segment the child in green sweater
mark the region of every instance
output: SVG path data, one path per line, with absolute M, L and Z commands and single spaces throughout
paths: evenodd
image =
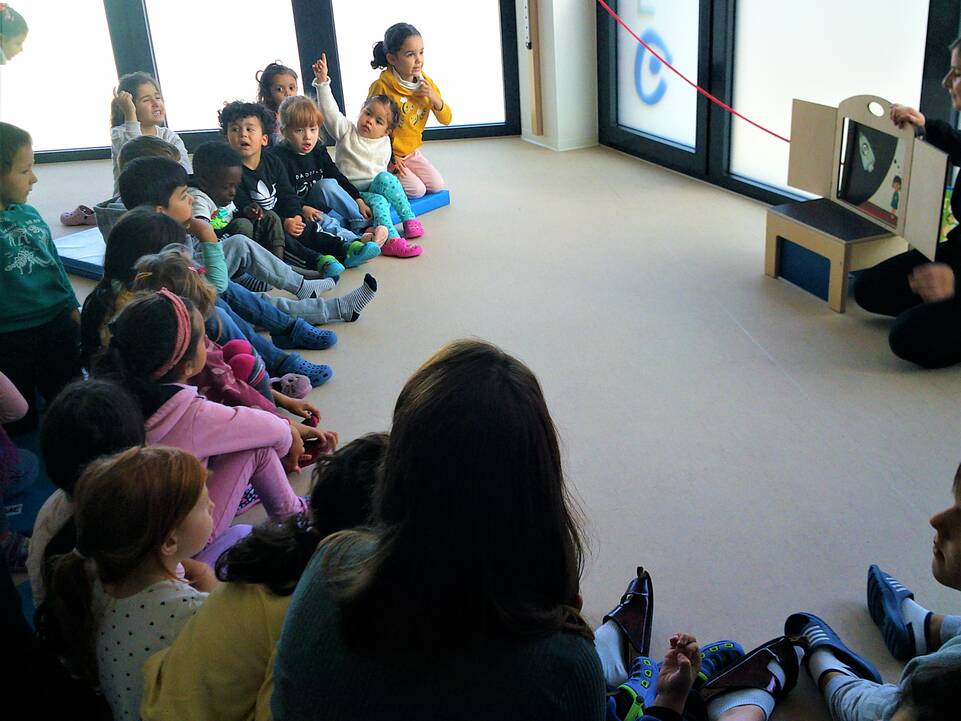
M 10 433 L 31 431 L 37 424 L 36 394 L 38 390 L 48 404 L 70 380 L 80 376 L 78 303 L 53 242 L 49 227 L 34 208 L 25 202 L 37 178 L 33 171 L 32 139 L 26 131 L 6 123 L 0 123 L 0 287 L 4 288 L 0 300 L 0 371 L 10 379 L 29 403 L 29 410 L 23 419 L 6 427 Z

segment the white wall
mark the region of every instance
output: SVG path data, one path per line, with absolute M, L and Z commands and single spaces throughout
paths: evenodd
M 516 0 L 520 98 L 523 139 L 557 150 L 566 150 L 597 145 L 597 76 L 595 3 L 590 0 L 539 0 L 539 18 L 542 110 L 544 133 L 540 136 L 533 135 L 531 128 L 530 53 L 524 44 L 524 0 Z

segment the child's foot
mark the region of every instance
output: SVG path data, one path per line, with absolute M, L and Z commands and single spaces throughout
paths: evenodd
M 336 344 L 337 336 L 333 331 L 316 328 L 301 318 L 297 318 L 292 328 L 286 334 L 271 334 L 273 344 L 282 349 L 293 349 L 324 350 Z
M 712 642 L 701 647 L 701 665 L 695 685 L 699 685 L 705 683 L 715 676 L 721 670 L 744 655 L 744 648 L 735 641 L 726 640 Z
M 332 369 L 328 365 L 313 364 L 306 360 L 296 353 L 291 353 L 278 369 L 282 374 L 291 373 L 300 374 L 306 376 L 310 381 L 312 387 L 319 387 L 331 379 L 333 375 Z
M 341 316 L 345 322 L 355 322 L 360 317 L 360 313 L 368 303 L 374 299 L 377 289 L 377 280 L 371 275 L 366 273 L 363 284 L 360 287 L 337 299 L 341 309 Z
M 639 719 L 644 716 L 646 710 L 653 705 L 655 697 L 660 667 L 659 663 L 645 656 L 638 656 L 632 661 L 629 678 L 622 684 L 618 688 L 614 698 L 618 719 Z
M 347 268 L 351 268 L 356 267 L 380 255 L 380 249 L 375 242 L 368 242 L 354 241 L 349 245 L 344 263 Z
M 807 612 L 801 612 L 792 615 L 786 620 L 784 630 L 788 637 L 802 637 L 806 647 L 804 662 L 813 681 L 817 683 L 822 675 L 828 671 L 836 671 L 876 682 L 880 684 L 882 680 L 878 671 L 871 663 L 847 647 L 828 624 L 816 616 Z
M 421 246 L 409 243 L 403 238 L 398 236 L 387 241 L 381 249 L 381 254 L 385 256 L 403 258 L 409 258 L 419 256 L 422 252 Z
M 906 661 L 916 656 L 928 653 L 926 633 L 927 620 L 932 613 L 915 602 L 913 593 L 891 576 L 883 571 L 875 564 L 869 567 L 867 583 L 867 604 L 872 618 L 881 631 L 885 644 L 893 656 L 900 661 Z
M 253 276 L 248 273 L 244 273 L 235 280 L 239 285 L 254 293 L 265 292 L 271 290 L 271 287 L 268 283 Z
M 319 257 L 316 264 L 316 270 L 321 273 L 323 278 L 332 278 L 340 276 L 345 270 L 344 266 L 332 256 L 326 255 Z
M 332 290 L 336 284 L 335 278 L 323 278 L 314 280 L 303 279 L 300 287 L 295 294 L 298 300 L 316 299 L 323 293 Z
M 424 236 L 424 230 L 422 225 L 419 220 L 415 219 L 403 221 L 404 237 L 409 240 L 415 239 Z

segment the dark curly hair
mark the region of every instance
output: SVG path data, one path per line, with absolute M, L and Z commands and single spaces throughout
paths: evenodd
M 218 113 L 218 120 L 222 134 L 226 137 L 228 128 L 231 123 L 250 117 L 256 118 L 260 121 L 264 134 L 270 137 L 275 133 L 277 120 L 275 113 L 262 103 L 253 103 L 242 101 L 234 101 L 224 106 Z
M 362 107 L 365 108 L 374 103 L 380 103 L 386 106 L 390 113 L 389 131 L 393 130 L 399 125 L 401 116 L 399 108 L 394 100 L 385 95 L 375 95 L 367 98 Z

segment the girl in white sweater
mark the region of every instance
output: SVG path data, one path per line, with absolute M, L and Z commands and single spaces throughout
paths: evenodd
M 395 103 L 385 96 L 375 96 L 367 99 L 356 123 L 352 123 L 341 113 L 331 92 L 325 53 L 313 66 L 319 105 L 324 117 L 324 126 L 336 141 L 336 165 L 360 192 L 370 211 L 373 225 L 385 225 L 388 229 L 388 240 L 381 249 L 382 255 L 406 258 L 421 255 L 422 248 L 406 241 L 423 235 L 423 227 L 414 215 L 407 197 L 398 179 L 386 169 L 393 156 L 389 134 L 399 123 L 399 111 Z M 392 206 L 403 222 L 404 237 L 400 236 L 393 224 L 390 213 Z

